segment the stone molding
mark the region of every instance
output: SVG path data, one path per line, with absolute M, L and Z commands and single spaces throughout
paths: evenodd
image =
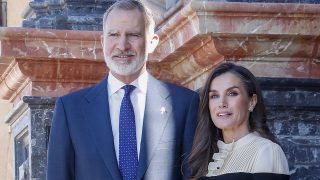
M 222 61 L 236 61 L 252 70 L 257 76 L 284 77 L 318 78 L 320 75 L 318 71 L 320 59 L 320 53 L 319 46 L 320 40 L 319 36 L 320 20 L 320 5 L 308 4 L 261 3 L 251 3 L 196 1 L 192 1 L 165 23 L 157 32 L 161 41 L 156 50 L 149 59 L 152 63 L 149 67 L 158 78 L 180 83 L 195 89 L 192 81 L 203 75 L 203 69 L 211 69 L 213 65 L 220 63 Z M 266 65 L 271 69 L 265 70 Z
M 85 59 L 99 61 L 103 61 L 103 55 L 101 43 L 101 38 L 102 32 L 96 31 L 87 31 L 65 30 L 40 29 L 26 28 L 20 28 L 11 27 L 7 28 L 0 28 L 0 36 L 1 46 L 0 57 L 14 57 L 45 58 L 55 58 L 66 59 L 70 58 L 75 59 Z
M 0 98 L 12 101 L 16 99 L 21 99 L 24 95 L 45 96 L 58 96 L 79 88 L 95 83 L 103 78 L 108 71 L 104 64 L 101 42 L 100 43 L 101 32 L 89 32 L 61 30 L 51 30 L 19 28 L 0 28 L 0 38 L 1 44 L 0 59 L 2 63 L 0 65 Z
M 320 91 L 319 93 L 320 85 L 320 79 L 293 78 L 274 78 L 264 77 L 262 78 L 257 78 L 257 79 L 263 92 L 265 103 L 271 113 L 272 109 L 277 111 L 281 110 L 284 111 L 289 109 L 294 110 L 298 110 L 319 111 L 320 101 Z

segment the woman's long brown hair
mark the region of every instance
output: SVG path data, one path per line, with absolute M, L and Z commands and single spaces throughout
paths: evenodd
M 256 94 L 257 96 L 257 104 L 253 110 L 250 114 L 249 119 L 250 132 L 256 131 L 263 137 L 275 142 L 274 136 L 271 133 L 266 123 L 266 112 L 261 90 L 253 74 L 247 69 L 241 66 L 236 65 L 231 63 L 223 63 L 215 68 L 211 73 L 208 78 L 202 90 L 201 89 L 199 110 L 197 126 L 195 133 L 192 150 L 188 160 L 189 164 L 191 179 L 198 179 L 206 175 L 208 170 L 208 165 L 212 157 L 213 153 L 218 152 L 218 148 L 217 143 L 218 140 L 223 140 L 222 131 L 215 126 L 210 115 L 209 106 L 209 93 L 211 82 L 217 77 L 223 74 L 228 72 L 233 74 L 240 78 L 246 90 L 249 98 Z

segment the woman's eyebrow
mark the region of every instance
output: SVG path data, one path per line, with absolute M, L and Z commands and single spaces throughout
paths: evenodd
M 232 86 L 226 89 L 227 90 L 236 89 L 240 89 L 239 86 Z M 209 92 L 217 92 L 217 90 L 213 89 L 209 89 Z

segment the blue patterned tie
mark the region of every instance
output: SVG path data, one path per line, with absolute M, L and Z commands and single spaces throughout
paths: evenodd
M 126 85 L 121 88 L 125 90 L 125 94 L 121 103 L 119 119 L 119 161 L 120 170 L 123 178 L 123 180 L 136 180 L 137 178 L 138 159 L 137 150 L 136 132 L 135 119 L 134 111 L 133 106 L 130 99 L 130 93 L 134 90 L 135 86 L 130 85 Z

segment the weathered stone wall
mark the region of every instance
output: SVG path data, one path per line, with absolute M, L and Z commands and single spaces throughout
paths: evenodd
M 49 137 L 51 123 L 56 97 L 45 97 L 25 96 L 23 99 L 23 103 L 20 103 L 8 118 L 7 122 L 10 126 L 11 132 L 11 140 L 13 143 L 13 160 L 14 168 L 12 172 L 14 179 L 19 179 L 25 180 L 34 179 L 45 180 L 47 171 L 47 149 Z
M 30 153 L 29 152 L 30 161 L 29 163 L 31 167 L 30 178 L 42 180 L 46 180 L 47 168 L 47 150 L 52 117 L 53 115 L 54 106 L 56 98 L 52 97 L 24 97 L 23 100 L 26 104 L 27 103 L 30 110 L 29 125 Z
M 313 79 L 275 78 L 260 78 L 264 96 L 265 102 L 267 106 L 268 120 L 271 130 L 277 137 L 288 159 L 290 171 L 292 175 L 291 179 L 296 180 L 314 180 L 319 179 L 320 171 L 320 90 L 320 80 Z
M 36 18 L 32 18 L 24 21 L 23 23 L 23 27 L 35 28 L 52 29 L 79 30 L 102 31 L 102 16 L 108 7 L 116 1 L 114 0 L 58 0 L 54 1 L 46 0 L 35 0 L 30 3 L 31 8 L 33 9 L 36 14 Z

